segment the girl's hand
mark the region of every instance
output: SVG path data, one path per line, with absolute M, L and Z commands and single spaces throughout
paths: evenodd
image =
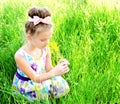
M 69 64 L 67 60 L 63 60 L 65 61 L 60 61 L 53 70 L 51 70 L 54 75 L 56 76 L 64 74 L 68 72 L 69 71 L 68 64 Z
M 65 62 L 68 66 L 70 64 L 67 59 L 61 59 L 58 63 Z

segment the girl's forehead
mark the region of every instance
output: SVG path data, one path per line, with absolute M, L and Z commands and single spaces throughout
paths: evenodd
M 42 32 L 36 35 L 38 36 L 35 38 L 43 39 L 47 39 L 52 37 L 52 31 L 44 31 L 46 32 Z

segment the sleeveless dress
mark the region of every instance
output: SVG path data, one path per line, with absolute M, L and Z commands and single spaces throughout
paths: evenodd
M 63 96 L 69 92 L 69 86 L 65 79 L 60 76 L 56 76 L 52 78 L 39 83 L 33 81 L 27 77 L 24 73 L 25 72 L 22 72 L 20 68 L 17 65 L 17 72 L 15 73 L 12 85 L 13 89 L 14 88 L 25 96 L 30 100 L 40 100 L 44 99 L 48 100 L 50 98 L 57 98 Z M 32 69 L 33 70 L 39 75 L 41 73 L 45 73 L 46 71 L 45 66 L 47 51 L 48 47 L 45 47 L 42 51 L 42 55 L 40 59 L 36 59 L 34 58 L 29 54 L 22 49 L 21 49 L 18 51 L 20 55 L 21 54 L 24 58 L 27 62 L 28 62 Z

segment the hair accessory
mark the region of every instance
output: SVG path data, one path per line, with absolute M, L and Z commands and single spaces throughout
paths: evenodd
M 29 17 L 29 20 L 27 20 L 34 23 L 34 25 L 36 25 L 41 22 L 47 24 L 51 24 L 51 17 L 49 16 L 45 17 L 44 19 L 37 16 L 33 16 L 33 18 Z

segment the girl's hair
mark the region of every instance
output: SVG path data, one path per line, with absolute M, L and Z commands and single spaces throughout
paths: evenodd
M 36 25 L 34 25 L 34 23 L 30 21 L 27 21 L 25 25 L 26 34 L 27 33 L 28 33 L 32 35 L 34 35 L 34 33 L 38 32 L 38 33 L 51 29 L 52 25 L 53 24 L 46 24 L 41 22 Z M 40 18 L 44 19 L 46 17 L 51 16 L 51 14 L 49 10 L 45 8 L 41 8 L 33 7 L 35 8 L 31 8 L 28 12 L 28 16 L 31 18 L 35 17 L 33 16 L 38 16 Z

